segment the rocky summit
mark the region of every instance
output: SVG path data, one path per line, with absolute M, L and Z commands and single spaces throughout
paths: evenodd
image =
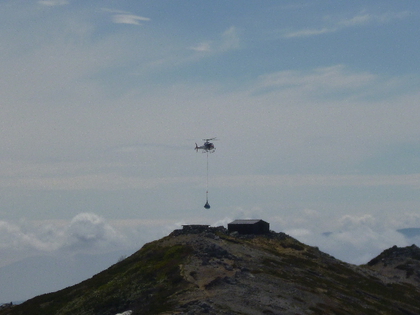
M 376 271 L 383 276 L 385 281 L 408 283 L 413 285 L 420 289 L 420 248 L 415 245 L 402 248 L 395 246 L 382 252 L 380 255 L 373 259 L 367 264 L 371 269 Z
M 417 279 L 417 250 L 392 248 L 361 267 L 342 262 L 314 247 L 308 246 L 285 234 L 272 232 L 260 235 L 242 235 L 235 232 L 230 234 L 224 227 L 184 226 L 183 230 L 176 230 L 162 239 L 146 244 L 137 252 L 84 282 L 53 293 L 41 295 L 16 306 L 10 305 L 0 310 L 0 315 L 11 314 L 50 315 L 109 315 L 122 314 L 126 315 L 145 314 L 291 314 L 420 314 L 420 291 Z

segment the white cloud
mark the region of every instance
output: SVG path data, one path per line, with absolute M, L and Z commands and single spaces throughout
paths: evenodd
M 358 216 L 346 215 L 339 219 L 339 223 L 340 229 L 349 230 L 353 230 L 360 227 L 370 227 L 374 225 L 375 224 L 375 220 L 373 216 L 369 214 L 364 214 L 366 215 Z
M 150 21 L 150 18 L 148 18 L 136 15 L 130 14 L 117 14 L 112 16 L 112 20 L 114 23 L 121 24 L 141 25 L 140 21 Z
M 351 18 L 339 21 L 337 24 L 346 27 L 359 26 L 367 24 L 373 20 L 374 18 L 374 16 L 370 14 L 365 13 L 361 13 Z
M 315 217 L 306 217 L 294 218 L 300 213 L 285 218 L 286 222 L 282 223 L 289 227 L 284 231 L 293 237 L 306 244 L 319 247 L 323 251 L 343 261 L 356 264 L 362 264 L 366 263 L 375 257 L 384 250 L 396 245 L 401 247 L 410 245 L 414 240 L 407 239 L 401 234 L 396 231 L 399 227 L 391 226 L 395 218 L 391 217 L 385 219 L 376 217 L 371 214 L 346 214 L 340 217 L 326 216 L 326 214 Z
M 191 50 L 202 53 L 215 53 L 213 54 L 221 53 L 237 49 L 240 47 L 240 39 L 238 33 L 237 27 L 232 26 L 222 33 L 218 39 L 202 41 L 196 45 L 190 47 Z
M 134 244 L 132 241 L 127 241 L 124 235 L 108 223 L 104 218 L 92 213 L 79 213 L 69 223 L 63 220 L 31 221 L 26 220 L 17 222 L 0 221 L 0 252 L 15 252 L 14 256 L 23 257 L 40 254 L 53 254 L 60 251 L 65 251 L 72 254 L 82 252 L 96 253 L 113 251 L 117 249 L 128 248 Z M 0 266 L 9 261 L 0 259 Z
M 213 44 L 209 41 L 205 42 L 202 42 L 198 44 L 195 46 L 191 47 L 192 50 L 199 52 L 210 52 L 211 50 L 211 44 Z
M 4 221 L 0 221 L 0 249 L 11 249 L 21 251 L 32 250 L 47 251 L 52 250 L 57 248 L 57 241 L 55 237 L 56 235 L 52 238 L 45 241 L 41 238 L 45 231 L 42 229 L 38 231 L 35 231 L 22 224 L 21 226 L 17 224 Z
M 411 14 L 407 11 L 399 12 L 395 13 L 373 14 L 368 13 L 365 11 L 363 11 L 358 14 L 352 17 L 339 20 L 336 19 L 336 17 L 327 17 L 323 19 L 328 22 L 330 25 L 317 28 L 308 28 L 295 31 L 283 31 L 283 38 L 292 38 L 305 37 L 316 36 L 324 34 L 336 32 L 341 30 L 345 28 L 353 27 L 357 27 L 367 25 L 373 23 L 377 23 L 382 24 L 391 22 L 392 20 L 406 18 Z
M 113 23 L 120 24 L 122 24 L 141 25 L 140 21 L 141 22 L 146 22 L 152 20 L 149 18 L 137 15 L 135 15 L 127 11 L 114 9 L 104 8 L 102 8 L 101 11 L 106 12 L 112 14 L 111 18 Z
M 63 246 L 65 248 L 75 250 L 86 249 L 93 250 L 99 248 L 109 248 L 114 246 L 121 245 L 124 240 L 123 236 L 120 234 L 109 224 L 101 217 L 92 213 L 81 213 L 74 217 L 66 228 L 65 233 L 65 239 Z
M 235 220 L 230 217 L 225 217 L 222 219 L 218 220 L 211 224 L 211 226 L 216 227 L 223 226 L 227 228 L 227 225 L 233 221 Z
M 320 35 L 337 31 L 338 29 L 334 27 L 335 28 L 331 28 L 323 27 L 325 28 L 315 29 L 306 29 L 295 31 L 286 32 L 283 36 L 283 37 L 287 38 L 306 37 Z
M 47 6 L 54 6 L 65 5 L 69 4 L 69 1 L 65 0 L 42 0 L 37 2 L 39 3 L 39 4 Z
M 311 234 L 311 231 L 307 229 L 303 228 L 298 228 L 288 230 L 290 229 L 285 230 L 285 233 L 291 235 L 295 238 L 299 239 L 303 239 L 306 235 L 307 236 Z

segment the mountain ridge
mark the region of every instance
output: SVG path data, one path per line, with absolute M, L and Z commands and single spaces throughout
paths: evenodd
M 230 233 L 223 227 L 187 226 L 160 239 L 146 244 L 137 252 L 89 279 L 78 284 L 56 292 L 36 297 L 20 305 L 8 307 L 0 311 L 0 315 L 40 314 L 69 315 L 113 315 L 128 312 L 133 315 L 141 314 L 311 314 L 420 314 L 420 287 L 399 278 L 395 278 L 375 263 L 358 266 L 343 262 L 313 247 L 304 244 L 284 233 L 271 232 L 261 235 L 241 235 L 236 232 Z M 412 275 L 418 273 L 413 265 Z

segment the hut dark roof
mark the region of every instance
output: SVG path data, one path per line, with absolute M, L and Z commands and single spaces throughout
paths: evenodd
M 257 223 L 261 221 L 262 221 L 264 220 L 256 219 L 237 219 L 239 220 L 235 220 L 232 222 L 228 224 L 253 224 Z
M 260 219 L 249 219 L 245 220 L 241 219 L 238 219 L 228 224 L 228 228 L 229 232 L 237 232 L 241 234 L 261 234 L 268 233 L 269 231 L 269 223 L 266 222 Z

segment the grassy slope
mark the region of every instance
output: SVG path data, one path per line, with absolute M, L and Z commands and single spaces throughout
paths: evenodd
M 79 314 L 113 314 L 134 308 L 141 314 L 156 314 L 170 308 L 166 298 L 181 287 L 186 285 L 179 273 L 179 264 L 192 251 L 186 246 L 176 246 L 169 248 L 162 248 L 155 242 L 145 245 L 142 249 L 126 259 L 112 266 L 106 270 L 81 283 L 56 292 L 36 297 L 18 306 L 11 308 L 0 313 L 14 315 L 22 314 L 41 315 L 52 314 L 56 315 Z

